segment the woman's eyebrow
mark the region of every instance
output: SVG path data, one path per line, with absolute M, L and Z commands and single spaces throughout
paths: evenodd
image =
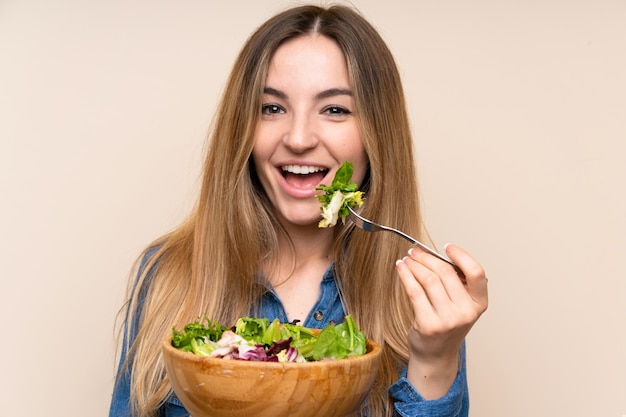
M 353 95 L 352 91 L 348 89 L 336 88 L 333 88 L 322 91 L 315 95 L 315 99 L 318 100 L 336 96 L 343 95 L 351 96 Z M 281 91 L 271 87 L 266 86 L 263 91 L 265 95 L 266 94 L 271 95 L 280 99 L 286 99 L 288 98 L 287 94 Z
M 274 96 L 280 99 L 287 99 L 287 95 L 283 92 L 274 88 L 265 86 L 263 91 L 265 95 L 266 94 Z
M 317 100 L 342 95 L 352 96 L 353 94 L 351 90 L 347 89 L 335 88 L 330 88 L 332 89 L 325 90 L 317 94 L 315 97 Z

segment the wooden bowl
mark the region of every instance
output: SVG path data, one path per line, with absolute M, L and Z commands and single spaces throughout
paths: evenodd
M 343 417 L 356 412 L 367 396 L 375 380 L 380 362 L 381 347 L 368 339 L 366 355 L 338 360 L 298 363 L 258 362 L 205 357 L 179 350 L 171 345 L 171 337 L 163 341 L 162 350 L 168 377 L 176 395 L 193 417 L 316 417 Z

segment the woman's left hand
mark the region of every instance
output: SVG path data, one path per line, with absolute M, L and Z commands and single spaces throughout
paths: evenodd
M 453 382 L 458 370 L 458 352 L 466 336 L 473 325 L 488 307 L 487 280 L 483 268 L 465 251 L 457 246 L 446 245 L 446 255 L 463 271 L 464 279 L 460 277 L 451 265 L 417 248 L 410 250 L 408 256 L 397 262 L 397 270 L 414 310 L 415 317 L 409 333 L 409 364 L 407 377 L 425 399 L 434 399 L 445 395 Z

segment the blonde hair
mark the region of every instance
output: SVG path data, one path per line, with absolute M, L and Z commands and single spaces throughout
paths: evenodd
M 276 258 L 278 229 L 269 202 L 256 176 L 251 160 L 255 128 L 260 115 L 261 99 L 268 67 L 274 51 L 286 40 L 315 33 L 335 40 L 345 55 L 365 149 L 369 159 L 368 173 L 361 187 L 367 198 L 362 214 L 380 222 L 396 226 L 419 238 L 423 234 L 411 135 L 401 81 L 392 55 L 377 31 L 357 12 L 344 6 L 321 7 L 302 6 L 287 10 L 268 20 L 248 39 L 234 65 L 218 109 L 206 156 L 200 197 L 192 213 L 179 228 L 155 241 L 142 256 L 148 262 L 139 268 L 138 280 L 130 283 L 125 325 L 127 341 L 136 329 L 136 337 L 129 346 L 125 367 L 131 367 L 131 399 L 135 415 L 153 416 L 171 393 L 158 347 L 174 326 L 180 327 L 204 315 L 221 323 L 232 323 L 239 317 L 247 315 L 266 289 L 259 280 L 259 265 L 263 260 Z M 335 277 L 347 308 L 364 332 L 383 346 L 383 359 L 377 380 L 368 399 L 369 416 L 392 416 L 393 407 L 386 389 L 398 379 L 400 368 L 408 362 L 407 332 L 414 316 L 394 268 L 395 260 L 405 255 L 407 245 L 391 234 L 355 233 L 352 225 L 338 225 L 335 231 Z

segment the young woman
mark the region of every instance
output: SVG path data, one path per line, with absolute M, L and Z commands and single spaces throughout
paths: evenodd
M 283 12 L 265 22 L 246 42 L 232 70 L 218 112 L 205 162 L 201 193 L 194 211 L 180 227 L 151 244 L 141 258 L 136 280 L 131 281 L 125 319 L 121 362 L 110 411 L 110 416 L 188 415 L 168 386 L 158 344 L 175 326 L 180 327 L 205 315 L 221 323 L 234 323 L 238 317 L 253 315 L 286 321 L 300 320 L 304 326 L 321 328 L 351 313 L 362 331 L 384 347 L 379 375 L 361 414 L 372 416 L 465 416 L 469 413 L 463 338 L 488 305 L 485 271 L 468 253 L 449 244 L 445 253 L 463 270 L 463 279 L 446 263 L 408 244 L 392 234 L 362 232 L 349 223 L 319 229 L 320 209 L 315 186 L 329 184 L 344 160 L 354 163 L 354 180 L 366 194 L 361 214 L 380 223 L 392 225 L 420 238 L 424 237 L 410 132 L 401 82 L 391 53 L 372 26 L 351 8 L 304 6 Z

